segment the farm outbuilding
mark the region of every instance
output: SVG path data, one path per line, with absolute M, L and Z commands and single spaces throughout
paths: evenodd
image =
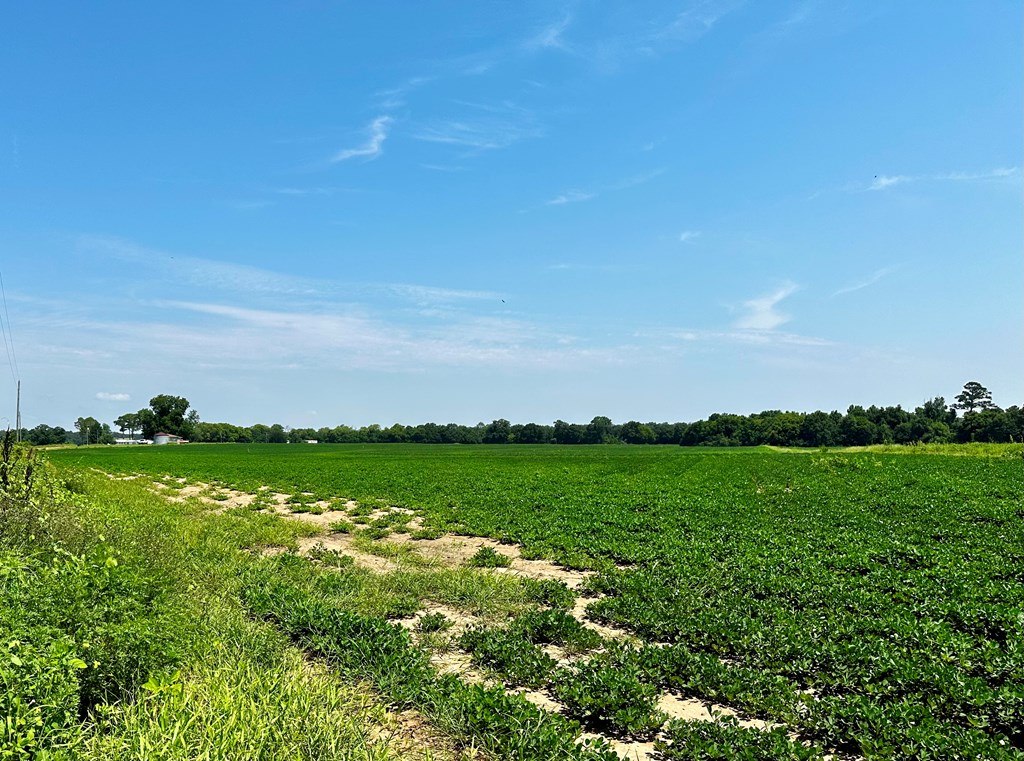
M 162 432 L 158 432 L 154 434 L 153 441 L 153 445 L 178 444 L 185 440 L 181 437 L 173 434 Z

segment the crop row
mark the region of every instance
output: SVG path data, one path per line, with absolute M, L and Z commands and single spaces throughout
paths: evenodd
M 589 607 L 592 618 L 629 629 L 675 663 L 676 676 L 647 664 L 656 652 L 645 649 L 612 667 L 658 689 L 665 686 L 793 725 L 822 743 L 877 756 L 925 757 L 962 755 L 998 758 L 1024 750 L 1024 475 L 1019 459 L 822 453 L 711 452 L 650 448 L 460 448 L 383 446 L 304 448 L 216 447 L 138 452 L 90 451 L 65 454 L 121 472 L 169 473 L 253 489 L 265 484 L 282 491 L 392 503 L 418 510 L 432 529 L 480 535 L 520 544 L 524 557 L 550 557 L 569 566 L 598 569 L 589 589 L 604 596 Z M 538 659 L 532 683 L 544 682 L 544 662 Z M 594 680 L 605 679 L 596 660 Z

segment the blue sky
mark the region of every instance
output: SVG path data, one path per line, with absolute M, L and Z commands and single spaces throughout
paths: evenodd
M 204 420 L 306 426 L 441 422 L 591 420 L 694 420 L 716 411 L 845 409 L 850 403 L 916 405 L 935 395 L 954 396 L 968 379 L 982 381 L 1002 406 L 1024 403 L 1024 214 L 1022 210 L 1022 5 L 1011 0 L 959 2 L 725 1 L 364 3 L 297 0 L 268 3 L 37 2 L 8 5 L 0 25 L 0 262 L 15 356 L 0 371 L 0 415 L 13 420 L 14 377 L 23 380 L 23 422 L 69 425 L 81 414 L 109 421 L 161 392 L 186 396 Z

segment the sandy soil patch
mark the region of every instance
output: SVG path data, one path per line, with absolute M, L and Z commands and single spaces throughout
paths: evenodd
M 399 560 L 362 552 L 351 547 L 352 537 L 344 534 L 334 534 L 336 535 L 300 538 L 297 543 L 300 554 L 307 554 L 310 550 L 319 545 L 329 550 L 333 550 L 352 557 L 355 563 L 359 567 L 379 573 L 389 573 L 398 569 L 400 564 Z
M 657 707 L 671 718 L 677 718 L 689 721 L 715 722 L 718 716 L 733 717 L 740 726 L 762 730 L 767 730 L 778 726 L 762 720 L 750 718 L 742 718 L 740 714 L 729 707 L 694 699 L 681 698 L 669 693 L 664 693 L 660 699 Z
M 439 614 L 444 616 L 450 624 L 444 633 L 455 639 L 472 626 L 482 623 L 483 619 L 454 608 L 440 604 L 429 602 L 412 617 L 401 619 L 396 622 L 403 627 L 412 631 L 416 631 L 422 618 L 426 616 Z
M 398 752 L 402 758 L 407 758 L 413 761 L 426 761 L 430 759 L 442 759 L 454 761 L 468 761 L 473 758 L 481 761 L 485 757 L 474 747 L 458 750 L 451 739 L 437 732 L 425 718 L 413 709 L 389 714 L 390 724 L 378 732 L 379 737 L 388 741 L 389 746 Z
M 522 559 L 519 547 L 487 538 L 447 534 L 434 538 L 413 539 L 409 532 L 423 529 L 420 517 L 406 508 L 381 507 L 351 515 L 361 507 L 355 501 L 321 501 L 304 505 L 302 511 L 294 512 L 291 496 L 264 488 L 254 495 L 200 483 L 171 488 L 157 480 L 154 490 L 175 502 L 197 499 L 214 507 L 216 513 L 234 507 L 252 507 L 256 501 L 266 503 L 268 509 L 282 516 L 318 527 L 324 532 L 317 536 L 298 539 L 298 551 L 304 555 L 317 546 L 352 557 L 357 566 L 378 573 L 387 574 L 413 563 L 449 567 L 462 567 L 482 548 L 488 547 L 511 560 L 509 567 L 480 570 L 539 580 L 556 580 L 577 591 L 594 572 L 567 569 L 550 561 Z M 467 683 L 494 683 L 493 679 L 473 666 L 470 655 L 454 645 L 460 635 L 471 626 L 481 623 L 481 619 L 447 606 L 428 603 L 413 616 L 396 621 L 419 639 L 418 624 L 424 615 L 442 613 L 452 625 L 442 634 L 454 644 L 434 649 L 430 661 L 439 674 L 454 674 Z M 657 707 L 671 719 L 710 722 L 719 721 L 721 717 L 733 717 L 739 725 L 764 731 L 781 725 L 745 717 L 726 706 L 664 693 Z M 356 548 L 353 533 L 328 533 L 332 524 L 362 520 L 357 529 L 398 512 L 409 518 L 405 522 L 406 533 L 393 532 L 373 542 L 381 548 L 381 555 Z M 654 761 L 659 758 L 654 741 L 633 741 L 587 732 L 581 737 L 604 737 L 622 759 L 629 761 Z M 635 638 L 626 630 L 596 623 L 587 617 L 587 606 L 603 596 L 578 597 L 569 613 L 586 627 L 609 639 Z M 427 742 L 420 747 L 438 747 L 428 724 L 413 711 L 397 714 L 400 734 L 408 736 L 413 744 Z M 545 711 L 563 713 L 563 706 L 543 690 L 510 689 Z M 555 645 L 544 649 L 560 666 L 575 660 Z M 285 552 L 285 547 L 265 548 L 264 555 Z

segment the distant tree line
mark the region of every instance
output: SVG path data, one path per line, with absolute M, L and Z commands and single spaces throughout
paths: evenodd
M 748 415 L 716 414 L 692 423 L 630 421 L 620 424 L 600 415 L 584 425 L 557 420 L 551 425 L 533 423 L 513 424 L 504 419 L 468 426 L 454 423 L 355 427 L 287 428 L 281 424 L 242 426 L 226 423 L 203 423 L 186 398 L 163 395 L 152 398 L 149 408 L 120 416 L 113 423 L 123 433 L 151 438 L 155 432 L 166 432 L 197 442 L 271 443 L 299 443 L 313 440 L 323 443 L 535 444 L 648 444 L 721 447 L 769 445 L 791 447 L 856 446 L 885 443 L 1024 442 L 1024 409 L 1014 405 L 1004 410 L 992 403 L 990 392 L 978 382 L 968 382 L 952 404 L 937 396 L 911 411 L 898 406 L 850 406 L 845 413 L 816 411 L 810 413 L 770 410 Z M 72 443 L 114 443 L 111 427 L 90 417 L 77 420 L 74 433 L 44 425 L 22 431 L 22 438 L 35 444 Z

